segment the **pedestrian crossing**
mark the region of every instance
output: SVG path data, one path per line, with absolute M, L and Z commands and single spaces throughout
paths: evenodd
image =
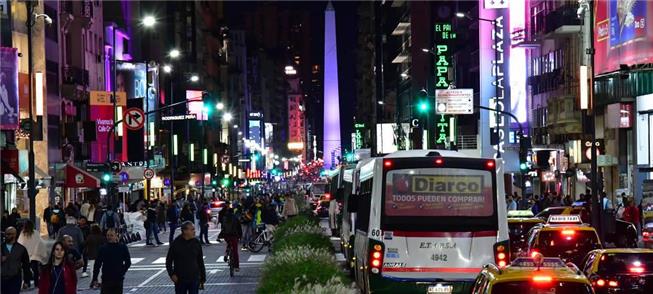
M 247 257 L 246 262 L 254 262 L 259 263 L 264 262 L 268 255 L 264 254 L 254 254 Z M 150 262 L 149 263 L 153 265 L 158 265 L 165 264 L 166 260 L 166 257 L 159 257 L 154 260 Z M 131 261 L 132 265 L 137 265 L 147 264 L 147 262 L 144 262 L 145 258 L 131 258 Z M 219 256 L 217 260 L 214 262 L 219 263 L 225 263 L 224 256 Z M 206 256 L 202 257 L 206 260 Z M 244 257 L 241 261 L 241 262 L 244 261 Z

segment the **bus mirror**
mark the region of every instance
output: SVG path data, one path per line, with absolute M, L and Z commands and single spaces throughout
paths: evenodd
M 350 213 L 355 213 L 357 212 L 359 197 L 358 198 L 356 194 L 351 194 L 347 200 L 347 212 Z

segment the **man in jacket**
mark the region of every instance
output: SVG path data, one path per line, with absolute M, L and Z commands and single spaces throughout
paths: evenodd
M 199 239 L 202 244 L 210 245 L 210 242 L 208 238 L 208 232 L 209 224 L 208 224 L 210 216 L 210 212 L 208 204 L 205 200 L 201 207 L 197 212 L 200 226 L 200 232 Z
M 202 247 L 199 241 L 195 236 L 195 228 L 192 222 L 186 221 L 181 226 L 181 235 L 176 238 L 170 246 L 166 258 L 166 268 L 168 274 L 175 285 L 175 294 L 197 294 L 199 289 L 202 288 L 206 278 L 206 272 L 203 257 Z
M 147 218 L 145 223 L 146 235 L 146 245 L 155 245 L 150 242 L 150 236 L 154 234 L 154 241 L 156 241 L 157 245 L 164 245 L 159 239 L 158 234 L 157 211 L 157 205 L 155 201 L 152 201 L 149 205 L 147 209 L 146 214 Z
M 239 272 L 239 259 L 238 244 L 239 240 L 242 236 L 242 231 L 241 224 L 237 215 L 232 207 L 226 207 L 224 210 L 225 212 L 219 222 L 222 224 L 222 235 L 227 243 L 227 248 L 231 247 L 232 252 L 232 256 L 225 256 L 225 261 L 229 258 L 234 257 L 235 270 Z
M 17 230 L 13 227 L 8 227 L 5 232 L 5 242 L 2 243 L 1 264 L 1 292 L 4 294 L 16 294 L 20 293 L 23 277 L 31 277 L 30 272 L 30 259 L 26 248 L 22 245 L 16 242 L 17 238 Z
M 60 229 L 57 235 L 57 240 L 63 242 L 65 234 L 73 238 L 74 248 L 78 252 L 82 252 L 83 247 L 85 238 L 82 230 L 78 227 L 77 223 L 77 219 L 73 216 L 66 216 L 66 225 Z
M 93 288 L 98 286 L 98 274 L 101 268 L 102 270 L 102 275 L 101 294 L 110 293 L 123 293 L 123 285 L 124 277 L 131 264 L 130 254 L 126 245 L 118 242 L 118 235 L 114 229 L 109 229 L 107 232 L 107 237 L 108 243 L 101 246 L 98 252 L 97 258 L 94 265 L 92 281 L 91 284 Z
M 170 228 L 169 233 L 169 244 L 172 244 L 174 237 L 175 232 L 178 226 L 179 218 L 179 207 L 178 207 L 176 202 L 172 202 L 168 209 L 166 214 L 169 227 Z

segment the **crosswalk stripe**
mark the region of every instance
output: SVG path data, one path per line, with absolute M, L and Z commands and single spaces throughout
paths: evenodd
M 161 257 L 152 262 L 152 264 L 164 264 L 166 262 L 166 258 L 165 257 Z
M 131 264 L 136 264 L 145 259 L 143 258 L 131 258 L 130 261 L 131 259 Z
M 225 256 L 221 256 L 215 261 L 218 263 L 223 263 L 225 262 L 224 257 Z
M 265 260 L 266 256 L 265 254 L 259 254 L 255 255 L 251 255 L 248 260 L 248 262 L 261 262 Z

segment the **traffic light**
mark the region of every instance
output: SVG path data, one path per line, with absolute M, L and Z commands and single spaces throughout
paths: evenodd
M 228 178 L 223 178 L 221 182 L 222 187 L 228 187 L 230 184 L 231 180 Z
M 354 160 L 354 153 L 352 152 L 348 152 L 347 154 L 346 152 L 345 158 L 346 162 L 353 162 Z
M 426 113 L 429 111 L 430 107 L 429 99 L 427 91 L 423 89 L 418 92 L 417 97 L 417 108 L 418 112 L 422 113 Z
M 528 163 L 528 152 L 531 147 L 531 140 L 530 138 L 523 135 L 519 135 L 519 156 L 520 166 L 519 166 L 522 173 L 525 173 L 530 169 Z
M 105 174 L 104 172 L 102 176 L 102 180 L 104 183 L 108 183 L 112 180 L 112 176 L 111 173 L 110 173 L 105 172 Z
M 213 179 L 212 182 L 212 186 L 216 186 L 217 184 L 217 180 Z

